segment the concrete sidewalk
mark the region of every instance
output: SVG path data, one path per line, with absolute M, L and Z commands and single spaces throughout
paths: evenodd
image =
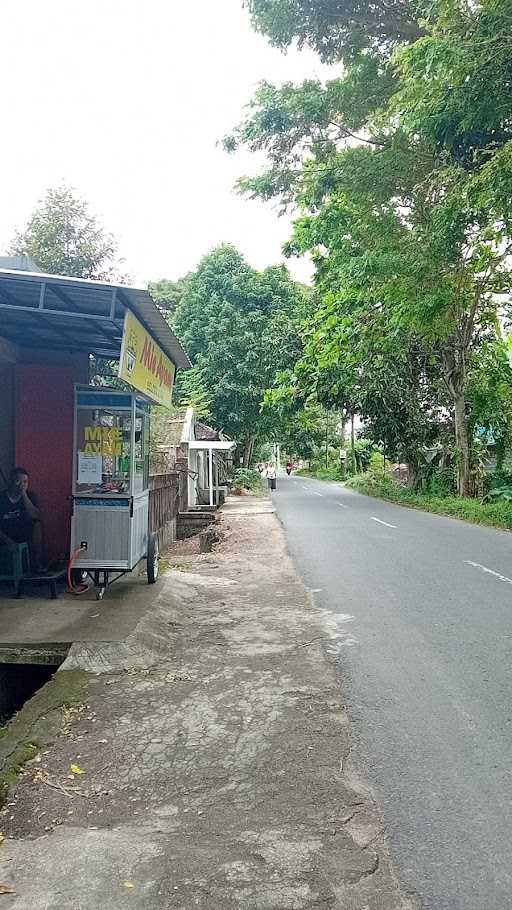
M 15 599 L 5 585 L 0 591 L 0 662 L 4 646 L 14 643 L 29 645 L 51 643 L 71 643 L 79 641 L 121 641 L 135 629 L 141 618 L 150 608 L 158 589 L 148 586 L 146 576 L 134 571 L 118 581 L 109 588 L 101 605 L 96 601 L 93 587 L 81 597 L 66 593 L 61 584 L 59 597 L 52 601 L 46 592 L 27 585 L 23 598 Z
M 224 540 L 213 555 L 189 557 L 179 571 L 169 571 L 152 611 L 146 614 L 123 646 L 111 642 L 106 650 L 92 643 L 75 648 L 53 682 L 24 709 L 33 718 L 24 735 L 29 740 L 42 715 L 61 731 L 23 771 L 2 812 L 1 829 L 6 838 L 0 848 L 0 882 L 11 885 L 17 894 L 1 896 L 2 907 L 20 910 L 186 910 L 197 907 L 206 910 L 298 910 L 323 907 L 350 910 L 412 910 L 417 904 L 400 890 L 390 870 L 381 823 L 367 794 L 355 786 L 350 771 L 350 741 L 340 682 L 327 649 L 342 642 L 350 630 L 315 608 L 294 572 L 277 517 L 254 504 L 250 515 L 232 510 L 222 521 Z M 78 676 L 85 695 L 73 709 L 52 708 L 51 687 Z

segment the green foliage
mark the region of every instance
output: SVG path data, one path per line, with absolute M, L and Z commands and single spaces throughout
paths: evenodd
M 296 473 L 297 475 L 311 477 L 325 481 L 335 481 L 339 482 L 343 479 L 339 467 L 333 466 L 326 467 L 321 465 L 313 466 L 311 469 L 305 468 L 299 469 Z
M 255 27 L 269 37 L 272 44 L 284 49 L 288 47 L 297 39 L 300 46 L 307 45 L 314 49 L 324 61 L 353 60 L 360 52 L 371 48 L 382 53 L 403 41 L 413 39 L 422 33 L 417 21 L 419 5 L 410 0 L 388 0 L 370 0 L 363 4 L 355 0 L 266 0 L 246 0 Z
M 454 468 L 435 468 L 429 473 L 428 478 L 422 485 L 422 489 L 427 492 L 436 497 L 444 497 L 455 493 L 456 489 L 456 478 Z
M 234 471 L 232 489 L 244 490 L 257 493 L 262 491 L 262 478 L 257 470 L 246 468 L 239 468 Z
M 178 407 L 185 408 L 192 407 L 197 417 L 206 418 L 210 417 L 212 404 L 212 395 L 208 389 L 208 378 L 206 374 L 205 367 L 196 366 L 186 371 L 178 373 L 174 395 L 174 399 Z
M 301 212 L 286 251 L 291 255 L 309 254 L 315 262 L 319 303 L 303 330 L 303 351 L 287 378 L 288 389 L 274 390 L 272 399 L 312 400 L 364 416 L 368 437 L 392 456 L 408 462 L 412 476 L 422 468 L 421 453 L 451 428 L 459 492 L 468 495 L 475 487 L 476 446 L 471 443 L 475 431 L 493 429 L 503 458 L 512 425 L 509 368 L 500 346 L 500 321 L 509 306 L 506 300 L 511 281 L 512 223 L 512 117 L 510 34 L 510 0 L 486 0 L 479 4 L 464 4 L 455 0 L 437 0 L 427 5 L 419 2 L 354 4 L 352 0 L 247 0 L 254 24 L 276 45 L 307 44 L 327 60 L 344 62 L 343 75 L 325 85 L 310 80 L 298 86 L 260 85 L 246 119 L 225 142 L 229 150 L 241 145 L 268 155 L 268 169 L 239 183 L 244 193 L 297 205 Z
M 163 279 L 157 282 L 149 283 L 148 290 L 156 304 L 170 325 L 174 325 L 175 313 L 185 291 L 188 275 L 184 278 L 174 282 L 167 279 Z
M 377 458 L 382 457 L 376 449 L 374 444 L 371 439 L 365 438 L 359 438 L 355 440 L 354 450 L 355 448 L 356 467 L 358 473 L 366 471 L 369 468 L 372 458 Z M 350 471 L 350 463 L 348 466 Z
M 388 500 L 399 504 L 464 520 L 474 523 L 512 530 L 512 502 L 504 501 L 493 503 L 483 502 L 477 499 L 466 499 L 456 496 L 439 496 L 428 493 L 418 493 L 397 484 L 389 477 L 376 479 L 364 473 L 349 480 L 347 485 L 367 495 Z
M 216 426 L 244 445 L 246 464 L 250 459 L 254 440 L 264 432 L 270 432 L 271 424 L 268 414 L 262 413 L 264 391 L 272 382 L 276 373 L 294 362 L 300 351 L 298 328 L 307 296 L 301 287 L 291 280 L 286 268 L 279 266 L 258 272 L 249 266 L 238 251 L 228 244 L 214 250 L 202 260 L 196 272 L 189 276 L 175 315 L 175 326 L 201 378 L 201 384 L 211 404 L 211 414 Z
M 501 470 L 506 451 L 510 446 L 512 435 L 512 369 L 505 344 L 499 338 L 493 341 L 486 341 L 480 346 L 479 355 L 472 366 L 468 379 L 468 399 L 471 409 L 471 418 L 470 425 L 474 434 L 484 440 L 488 437 L 492 438 L 496 444 L 497 466 Z
M 512 486 L 506 486 L 504 487 L 496 487 L 492 489 L 484 496 L 483 501 L 486 502 L 499 502 L 503 501 L 508 502 L 512 502 Z
M 400 114 L 402 123 L 409 133 L 423 137 L 440 151 L 447 150 L 453 159 L 469 170 L 484 164 L 512 140 L 511 118 L 512 102 L 510 87 L 512 68 L 510 49 L 510 0 L 487 0 L 479 4 L 445 3 L 436 2 L 433 6 L 441 14 L 432 22 L 424 38 L 400 50 L 396 59 L 404 77 L 394 107 Z
M 368 469 L 372 477 L 387 477 L 389 473 L 389 464 L 381 452 L 377 451 L 373 451 L 370 457 Z
M 496 469 L 495 471 L 487 473 L 485 477 L 485 493 L 486 493 L 495 488 L 508 487 L 512 487 L 512 472 Z
M 62 186 L 55 189 L 50 189 L 34 211 L 25 230 L 16 235 L 11 246 L 11 253 L 31 257 L 44 272 L 75 277 L 109 280 L 115 277 L 117 268 L 115 243 L 111 235 L 103 231 L 94 217 L 89 213 L 87 204 L 73 193 L 72 189 Z

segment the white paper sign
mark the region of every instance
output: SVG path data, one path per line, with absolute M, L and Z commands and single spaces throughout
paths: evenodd
M 79 451 L 78 454 L 78 484 L 97 484 L 102 482 L 102 456 L 96 454 L 92 455 Z

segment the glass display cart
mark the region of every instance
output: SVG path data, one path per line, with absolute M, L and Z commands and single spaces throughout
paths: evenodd
M 147 563 L 147 577 L 150 584 L 155 582 L 158 574 L 158 536 L 149 532 L 149 446 L 150 416 L 148 403 L 139 396 L 128 392 L 77 385 L 75 389 L 75 406 L 71 546 L 73 569 L 88 575 L 94 583 L 97 599 L 101 600 L 108 586 L 125 574 L 132 571 L 145 559 Z

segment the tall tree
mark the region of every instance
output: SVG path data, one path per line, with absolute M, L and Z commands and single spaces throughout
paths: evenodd
M 509 285 L 512 154 L 509 136 L 510 112 L 509 0 L 488 0 L 468 6 L 460 0 L 436 0 L 427 7 L 405 2 L 401 9 L 410 30 L 385 30 L 396 12 L 395 4 L 369 4 L 363 11 L 346 0 L 324 3 L 319 0 L 254 0 L 249 4 L 257 25 L 282 47 L 294 40 L 314 46 L 324 57 L 345 63 L 344 75 L 323 87 L 318 83 L 260 87 L 248 118 L 225 143 L 229 149 L 241 144 L 268 153 L 270 166 L 264 174 L 241 182 L 242 190 L 264 198 L 279 197 L 299 205 L 305 214 L 298 222 L 290 251 L 312 253 L 317 263 L 317 284 L 333 308 L 315 327 L 319 362 L 329 363 L 336 337 L 342 362 L 351 333 L 334 331 L 353 317 L 352 304 L 355 298 L 358 323 L 378 350 L 383 326 L 374 315 L 384 312 L 387 331 L 400 334 L 405 351 L 421 347 L 422 355 L 437 368 L 452 405 L 459 462 L 459 491 L 466 495 L 471 489 L 471 424 L 466 385 L 482 339 L 496 327 L 501 294 Z M 495 44 L 493 30 L 500 34 L 501 44 Z M 390 366 L 397 351 L 387 353 Z
M 358 0 L 246 0 L 255 27 L 268 36 L 273 44 L 284 49 L 298 39 L 299 46 L 307 45 L 314 49 L 324 61 L 353 60 L 356 54 L 371 48 L 382 54 L 404 41 L 414 40 L 423 33 L 418 21 L 421 5 L 413 0 L 369 0 L 363 3 Z
M 196 272 L 189 277 L 186 288 L 176 311 L 176 329 L 200 374 L 202 384 L 211 401 L 212 417 L 218 427 L 244 445 L 244 464 L 249 464 L 256 439 L 268 428 L 269 417 L 262 410 L 264 391 L 272 382 L 277 371 L 294 362 L 300 349 L 298 326 L 304 304 L 304 292 L 292 281 L 285 267 L 270 268 L 261 273 L 252 269 L 237 250 L 228 244 L 214 250 L 202 260 Z
M 173 326 L 176 310 L 182 298 L 186 288 L 187 276 L 177 281 L 173 281 L 165 279 L 148 284 L 148 290 L 156 304 L 168 322 Z
M 63 186 L 54 189 L 50 189 L 35 209 L 25 229 L 16 235 L 11 246 L 11 253 L 30 257 L 45 272 L 67 276 L 108 280 L 114 277 L 117 271 L 116 248 L 112 235 L 104 231 L 90 212 L 87 203 L 74 194 L 70 188 Z

